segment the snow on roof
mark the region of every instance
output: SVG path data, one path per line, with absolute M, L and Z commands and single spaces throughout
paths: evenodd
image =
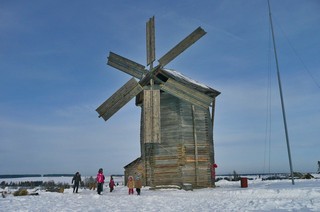
M 215 97 L 216 96 L 220 94 L 220 92 L 204 84 L 190 78 L 175 70 L 171 69 L 166 69 L 166 68 L 162 70 L 166 72 L 176 79 L 178 79 L 186 83 L 192 84 L 197 87 L 199 88 L 203 88 L 201 90 L 203 89 L 210 92 L 210 93 L 214 93 Z
M 206 89 L 211 89 L 210 87 L 204 84 L 200 83 L 199 82 L 188 77 L 179 72 L 172 69 L 164 69 L 164 70 L 177 77 L 189 82 L 202 87 Z

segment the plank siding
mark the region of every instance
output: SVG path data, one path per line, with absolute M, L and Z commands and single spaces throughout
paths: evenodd
M 215 185 L 211 175 L 211 168 L 214 161 L 212 122 L 209 107 L 205 109 L 204 107 L 193 105 L 171 94 L 164 91 L 159 91 L 159 109 L 156 116 L 160 122 L 155 125 L 159 126 L 159 130 L 153 127 L 154 121 L 154 114 L 151 109 L 153 92 L 147 91 L 137 97 L 138 98 L 137 105 L 141 106 L 142 111 L 141 116 L 140 140 L 141 152 L 141 162 L 143 169 L 144 185 L 152 187 L 166 185 L 176 185 L 181 186 L 186 183 L 192 184 L 193 188 L 204 187 L 211 187 Z M 159 132 L 158 140 L 153 137 L 154 132 Z
M 210 135 L 207 131 L 210 129 L 208 123 L 202 123 L 211 121 L 209 112 L 200 107 L 195 107 L 195 113 L 192 117 L 192 105 L 169 94 L 162 91 L 160 99 L 161 133 L 161 143 L 153 145 L 152 158 L 152 164 L 149 156 L 145 157 L 147 161 L 146 165 L 153 164 L 153 168 L 149 167 L 146 170 L 150 172 L 148 176 L 153 177 L 154 181 L 148 181 L 149 185 L 154 186 L 171 184 L 180 186 L 185 183 L 190 183 L 194 185 L 194 187 L 205 187 L 212 186 L 210 167 L 211 158 L 210 153 Z M 194 129 L 197 136 L 197 159 L 195 156 L 195 152 Z
M 159 143 L 161 142 L 160 133 L 160 90 L 144 90 L 144 99 L 143 116 L 144 122 L 143 120 L 144 126 L 143 133 L 144 143 Z

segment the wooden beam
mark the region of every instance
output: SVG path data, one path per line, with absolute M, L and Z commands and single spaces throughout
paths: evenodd
M 133 78 L 130 80 L 123 86 L 117 91 L 100 106 L 95 110 L 99 113 L 99 117 L 103 117 L 106 122 L 113 114 L 114 114 L 119 110 L 134 97 L 140 93 L 143 89 L 137 81 Z
M 162 57 L 157 61 L 160 63 L 161 67 L 163 67 L 170 62 L 185 50 L 198 40 L 204 35 L 207 33 L 200 27 L 199 27 L 195 30 L 189 35 L 174 47 Z
M 126 58 L 116 54 L 110 51 L 107 64 L 130 75 L 136 78 L 141 79 L 142 79 L 143 76 L 147 74 L 147 72 L 149 71 L 145 70 L 145 66 L 142 65 Z
M 144 143 L 161 143 L 160 124 L 160 90 L 144 90 L 144 94 L 143 113 L 143 120 L 144 118 L 143 126 L 144 130 L 143 131 L 143 135 Z
M 197 134 L 196 123 L 195 119 L 196 119 L 195 109 L 194 105 L 190 106 L 192 107 L 192 114 L 193 130 L 194 147 L 194 153 L 195 153 L 194 157 L 195 161 L 195 184 L 198 185 L 198 180 L 199 182 L 198 177 L 198 143 Z
M 161 89 L 177 97 L 190 103 L 204 108 L 207 109 L 210 105 L 212 101 L 212 98 L 202 93 L 188 87 L 169 78 L 168 80 L 161 85 L 160 84 Z
M 155 32 L 154 15 L 153 17 L 149 19 L 149 20 L 146 24 L 146 39 L 147 57 L 147 65 L 149 65 L 155 61 Z

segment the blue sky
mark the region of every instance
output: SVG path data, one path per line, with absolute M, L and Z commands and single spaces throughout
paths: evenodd
M 180 72 L 221 92 L 216 101 L 216 115 L 214 133 L 215 150 L 218 174 L 231 173 L 235 170 L 240 173 L 267 172 L 289 172 L 289 166 L 274 59 L 271 42 L 267 4 L 267 0 L 259 0 L 153 1 L 45 1 L 41 0 L 19 1 L 1 0 L 0 6 L 0 174 L 40 173 L 73 173 L 77 171 L 87 175 L 95 174 L 101 166 L 107 174 L 123 173 L 123 166 L 140 156 L 139 136 L 140 108 L 136 107 L 133 100 L 106 122 L 99 118 L 95 109 L 127 81 L 130 76 L 106 65 L 106 57 L 110 51 L 146 65 L 145 24 L 150 17 L 155 16 L 156 32 L 156 57 L 159 58 L 200 25 L 208 33 L 173 61 L 166 66 Z M 319 158 L 320 116 L 320 59 L 320 1 L 316 0 L 271 0 L 271 4 L 287 119 L 294 171 L 309 172 L 316 171 Z

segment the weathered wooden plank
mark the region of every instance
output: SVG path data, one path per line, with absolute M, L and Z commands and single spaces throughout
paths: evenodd
M 139 85 L 139 83 L 133 78 L 130 80 L 123 86 L 117 91 L 101 105 L 96 109 L 100 116 L 98 117 L 103 117 L 106 122 L 114 113 L 115 113 L 128 102 L 139 93 L 144 89 Z
M 110 52 L 109 55 L 107 64 L 130 75 L 139 79 L 140 79 L 145 75 L 146 75 L 148 71 L 146 69 L 145 71 L 145 66 L 142 65 L 126 58 L 112 52 Z
M 195 30 L 189 35 L 179 43 L 163 56 L 158 60 L 162 67 L 163 67 L 170 62 L 185 50 L 198 40 L 204 35 L 207 33 L 200 27 L 199 27 Z
M 178 159 L 178 155 L 174 154 L 166 155 L 160 152 L 159 153 L 161 154 L 159 154 L 154 157 L 156 161 L 169 161 Z
M 155 160 L 155 165 L 167 166 L 167 165 L 169 166 L 174 165 L 172 166 L 177 166 L 178 162 L 178 158 L 174 159 L 170 159 L 168 158 L 165 160 Z
M 182 91 L 184 91 L 184 92 L 194 96 L 194 98 L 195 98 L 209 105 L 212 103 L 213 99 L 213 98 L 193 89 L 190 88 L 186 86 L 181 83 L 177 82 L 172 79 L 169 78 L 167 82 L 168 82 L 173 86 Z
M 182 84 L 175 81 L 171 79 L 168 79 L 165 83 L 160 86 L 162 91 L 163 90 L 183 100 L 190 102 L 190 103 L 203 108 L 206 109 L 208 108 L 212 101 L 212 98 L 204 94 L 193 89 L 191 89 L 187 87 Z
M 155 169 L 154 174 L 159 175 L 157 176 L 161 176 L 168 175 L 168 174 L 172 176 L 176 176 L 178 179 L 179 175 L 176 173 L 179 173 L 178 167 L 173 167 L 172 169 L 168 168 L 164 169 L 160 169 L 162 168 Z
M 161 141 L 160 128 L 160 90 L 144 90 L 143 116 L 144 120 L 144 131 L 143 129 L 144 134 L 143 139 L 144 139 L 144 143 L 160 143 Z
M 149 65 L 153 62 L 155 61 L 155 31 L 154 16 L 151 18 L 150 18 L 146 25 L 146 39 L 147 57 L 147 65 Z
M 172 164 L 157 164 L 153 167 L 156 168 L 166 170 L 170 169 L 171 168 L 178 168 L 178 164 L 176 163 Z
M 187 157 L 186 160 L 186 162 L 190 163 L 191 162 L 198 162 L 196 161 L 201 162 L 209 162 L 210 160 L 210 158 L 204 157 L 206 158 L 200 157 L 198 159 Z
M 194 105 L 199 106 L 203 108 L 207 108 L 209 106 L 201 102 L 189 95 L 188 95 L 181 91 L 173 87 L 169 87 L 168 85 L 161 85 L 161 90 L 165 91 L 185 101 L 187 101 Z

